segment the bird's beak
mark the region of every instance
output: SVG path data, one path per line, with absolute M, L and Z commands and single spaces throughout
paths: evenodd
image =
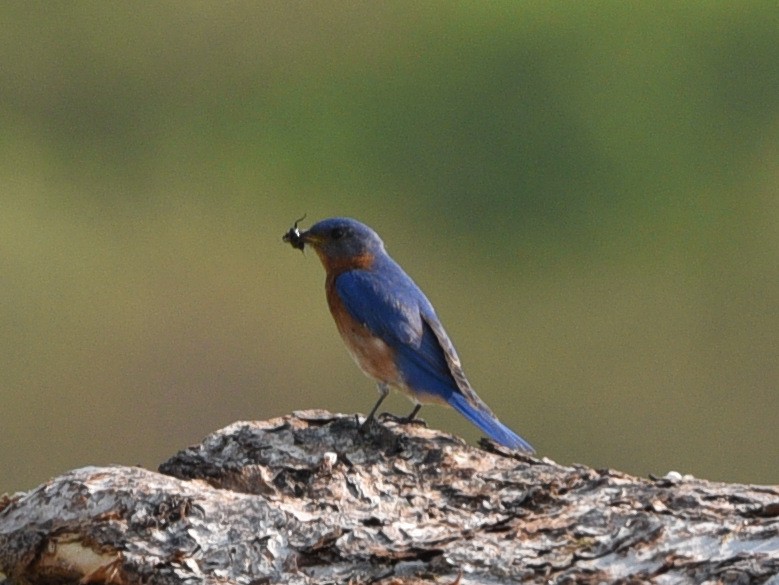
M 300 240 L 304 243 L 315 247 L 320 244 L 324 241 L 324 237 L 314 234 L 309 231 L 305 231 L 300 234 Z
M 304 250 L 306 244 L 313 246 L 315 248 L 324 241 L 323 237 L 312 233 L 309 231 L 300 232 L 296 225 L 283 235 L 282 239 L 285 243 L 289 243 L 293 247 L 302 251 Z

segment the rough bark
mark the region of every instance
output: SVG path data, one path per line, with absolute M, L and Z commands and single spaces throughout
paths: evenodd
M 0 569 L 11 583 L 234 583 L 239 584 L 400 583 L 474 584 L 511 583 L 779 583 L 779 488 L 715 483 L 679 476 L 652 480 L 580 466 L 569 467 L 507 451 L 485 442 L 482 449 L 467 446 L 459 439 L 421 426 L 383 422 L 360 434 L 355 417 L 310 411 L 262 422 L 238 422 L 207 437 L 202 444 L 181 451 L 154 472 L 134 467 L 89 467 L 68 472 L 29 492 L 0 500 Z

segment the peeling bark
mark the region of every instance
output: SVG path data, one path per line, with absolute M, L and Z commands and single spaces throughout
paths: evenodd
M 779 583 L 779 486 L 751 486 L 708 482 L 687 477 L 644 479 L 609 470 L 562 466 L 508 451 L 484 441 L 482 449 L 467 446 L 457 438 L 419 426 L 382 422 L 361 435 L 355 417 L 308 410 L 265 422 L 238 422 L 211 435 L 201 444 L 181 451 L 154 472 L 135 467 L 88 467 L 68 472 L 27 493 L 0 498 L 0 569 L 10 583 L 232 583 L 244 585 L 342 583 L 435 584 L 560 583 Z

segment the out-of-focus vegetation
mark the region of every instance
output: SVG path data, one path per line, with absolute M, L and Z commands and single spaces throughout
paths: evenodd
M 28 488 L 70 467 L 115 462 L 153 466 L 175 451 L 234 419 L 261 419 L 313 406 L 366 413 L 375 399 L 374 387 L 351 363 L 326 312 L 319 261 L 281 244 L 280 237 L 296 217 L 354 216 L 377 228 L 391 252 L 431 297 L 456 344 L 475 388 L 503 419 L 551 458 L 647 474 L 675 470 L 715 479 L 762 483 L 779 483 L 779 196 L 779 11 L 771 2 L 622 3 L 414 2 L 285 2 L 5 3 L 0 24 L 0 424 L 0 491 Z M 453 412 L 431 406 L 422 411 L 430 424 L 474 440 L 479 434 Z M 402 414 L 411 406 L 398 396 L 388 406 Z

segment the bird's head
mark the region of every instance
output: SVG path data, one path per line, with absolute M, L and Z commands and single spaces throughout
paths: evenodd
M 283 239 L 294 247 L 303 250 L 306 244 L 313 247 L 328 271 L 353 268 L 364 268 L 370 266 L 377 254 L 383 253 L 384 244 L 377 234 L 367 225 L 350 218 L 329 218 L 316 223 L 308 230 L 300 232 L 296 226 L 285 234 Z

